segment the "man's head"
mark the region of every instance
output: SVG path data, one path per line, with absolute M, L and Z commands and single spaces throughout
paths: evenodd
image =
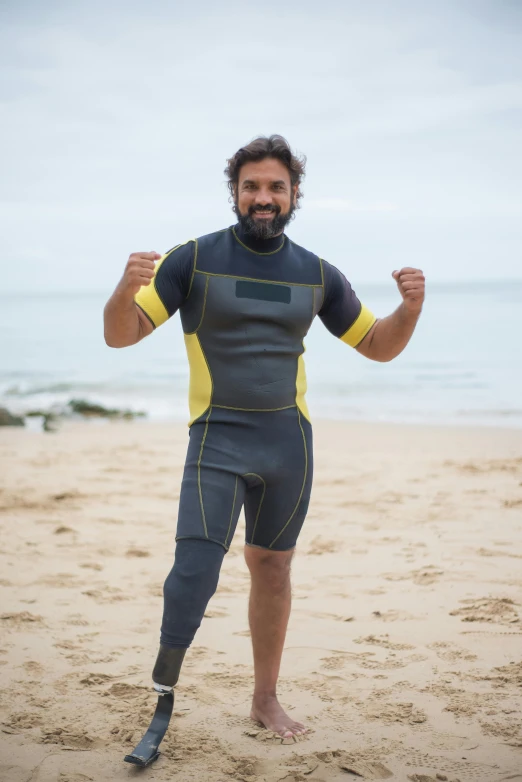
M 300 185 L 305 173 L 305 157 L 299 158 L 293 154 L 286 140 L 277 134 L 269 137 L 259 137 L 237 151 L 233 157 L 229 159 L 225 172 L 228 179 L 228 185 L 234 204 L 234 209 L 239 221 L 246 233 L 254 238 L 267 239 L 281 234 L 286 225 L 293 217 L 302 195 Z

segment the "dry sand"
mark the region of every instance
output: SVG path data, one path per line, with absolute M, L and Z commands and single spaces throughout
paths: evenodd
M 1 553 L 0 666 L 1 690 L 0 779 L 4 782 L 76 782 L 144 778 L 158 780 L 327 782 L 363 779 L 494 781 L 522 779 L 522 431 L 357 425 L 320 422 L 315 425 L 315 490 L 293 568 L 294 600 L 279 694 L 295 718 L 306 720 L 312 732 L 297 742 L 283 745 L 248 720 L 252 667 L 246 608 L 249 581 L 242 554 L 243 521 L 225 561 L 220 586 L 182 672 L 173 719 L 158 762 L 143 773 L 121 761 L 149 722 L 155 702 L 148 680 L 158 644 L 162 583 L 171 565 L 180 480 L 187 439 L 186 426 L 141 424 L 71 425 L 54 434 L 42 435 L 21 430 L 0 430 L 1 490 Z

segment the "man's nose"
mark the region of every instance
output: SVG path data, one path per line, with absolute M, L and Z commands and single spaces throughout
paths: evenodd
M 268 188 L 264 189 L 262 188 L 258 190 L 256 200 L 259 205 L 264 206 L 271 205 L 273 202 L 273 196 L 271 192 Z

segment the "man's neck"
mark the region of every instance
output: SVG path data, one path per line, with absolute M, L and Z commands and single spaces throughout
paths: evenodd
M 266 239 L 261 239 L 255 238 L 245 232 L 239 223 L 234 226 L 234 229 L 236 234 L 242 243 L 255 252 L 260 253 L 271 253 L 280 249 L 284 241 L 284 232 L 281 233 L 274 237 Z

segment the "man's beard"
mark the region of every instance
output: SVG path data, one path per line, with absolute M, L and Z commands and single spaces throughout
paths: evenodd
M 250 206 L 247 215 L 242 215 L 238 208 L 237 201 L 234 204 L 234 210 L 241 226 L 246 235 L 254 239 L 263 240 L 271 239 L 281 233 L 294 216 L 295 207 L 293 204 L 287 213 L 281 213 L 281 207 L 276 205 L 267 207 L 255 206 Z M 274 212 L 274 217 L 270 220 L 264 220 L 256 221 L 253 216 L 255 212 Z

